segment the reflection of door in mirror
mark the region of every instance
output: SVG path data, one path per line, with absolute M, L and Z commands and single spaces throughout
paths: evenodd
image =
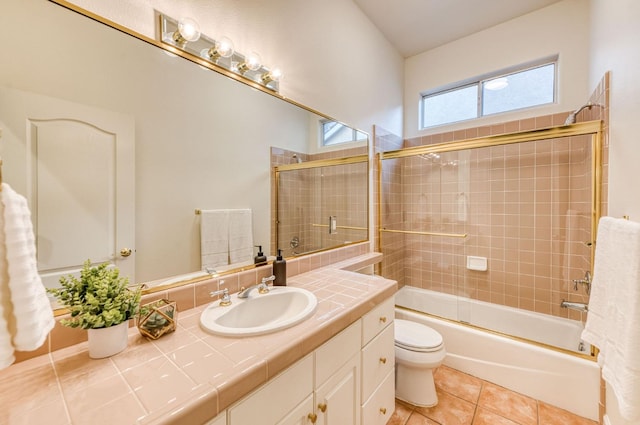
M 0 88 L 0 124 L 4 129 L 2 152 L 7 168 L 3 179 L 27 198 L 30 206 L 36 239 L 38 269 L 46 287 L 57 287 L 60 276 L 78 272 L 87 258 L 96 263 L 109 262 L 119 267 L 123 276 L 134 277 L 134 243 L 134 119 L 125 115 L 13 89 Z M 120 249 L 132 249 L 132 255 L 121 256 Z

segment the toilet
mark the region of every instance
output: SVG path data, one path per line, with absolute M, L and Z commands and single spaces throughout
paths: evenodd
M 442 364 L 446 354 L 442 336 L 435 330 L 423 324 L 401 319 L 394 319 L 395 341 L 396 383 L 396 398 L 416 406 L 425 407 L 435 406 L 438 402 L 433 375 L 433 370 Z

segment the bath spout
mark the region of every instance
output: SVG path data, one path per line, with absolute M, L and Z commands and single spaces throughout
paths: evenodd
M 563 299 L 561 303 L 561 308 L 566 308 L 586 313 L 587 311 L 588 313 L 588 304 L 577 302 L 573 302 L 567 301 Z

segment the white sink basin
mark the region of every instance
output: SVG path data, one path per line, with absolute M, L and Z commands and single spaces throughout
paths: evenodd
M 200 320 L 201 327 L 206 331 L 218 335 L 238 337 L 257 335 L 278 331 L 295 325 L 307 319 L 315 312 L 317 305 L 317 299 L 314 294 L 302 288 L 290 287 L 274 287 L 266 294 L 260 294 L 255 289 L 246 300 L 238 298 L 236 293 L 231 296 L 232 304 L 228 306 L 220 306 L 218 301 L 212 303 L 202 312 Z

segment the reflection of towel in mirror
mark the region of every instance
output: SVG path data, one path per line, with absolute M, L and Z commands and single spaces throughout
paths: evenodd
M 229 262 L 229 217 L 228 210 L 203 210 L 201 213 L 201 221 L 200 225 L 201 233 L 200 237 L 201 241 L 201 264 L 202 270 L 228 264 Z
M 33 351 L 42 345 L 55 323 L 51 306 L 37 269 L 35 242 L 30 215 L 26 199 L 17 193 L 8 184 L 2 184 L 0 195 L 0 263 L 0 334 L 0 368 L 6 367 L 14 361 L 13 350 Z
M 589 310 L 582 338 L 600 349 L 598 362 L 602 368 L 602 376 L 611 387 L 616 395 L 622 416 L 631 422 L 640 419 L 640 254 L 640 223 L 635 223 L 627 220 L 604 217 L 600 219 L 597 235 L 592 287 L 589 302 Z
M 229 258 L 230 264 L 242 263 L 243 262 L 252 261 L 253 257 L 252 217 L 252 213 L 251 209 L 237 209 L 235 210 L 229 210 Z

